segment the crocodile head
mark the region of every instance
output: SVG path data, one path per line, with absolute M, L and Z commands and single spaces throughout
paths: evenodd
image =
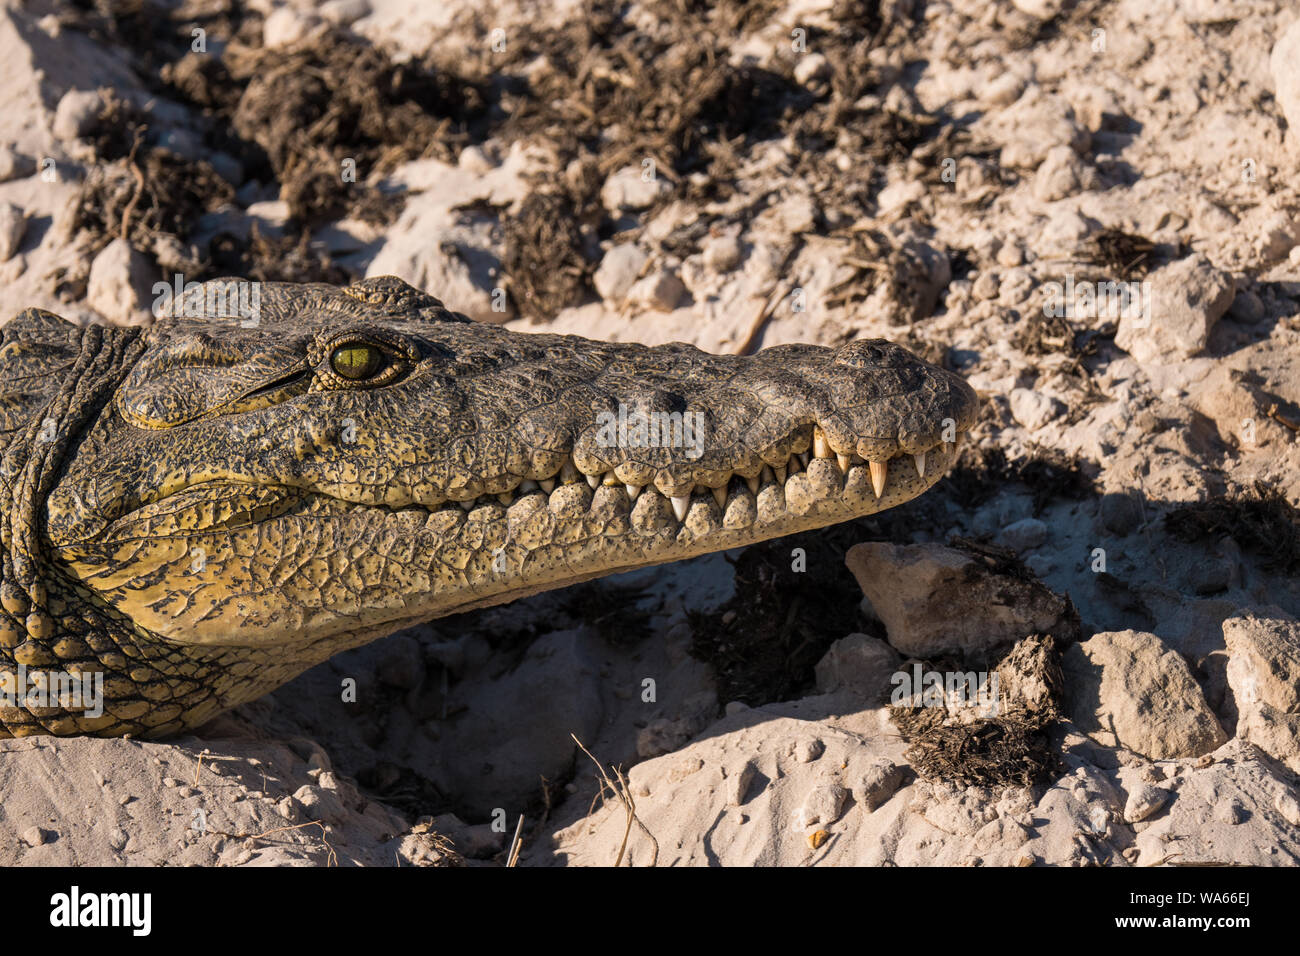
M 157 722 L 147 708 L 140 729 L 173 730 L 264 692 L 332 654 L 419 621 L 611 573 L 695 556 L 862 516 L 903 503 L 940 480 L 977 415 L 976 395 L 962 380 L 882 340 L 854 341 L 840 347 L 780 346 L 747 357 L 710 355 L 685 344 L 650 347 L 513 331 L 471 322 L 396 279 L 382 277 L 349 286 L 262 284 L 255 319 L 215 316 L 211 283 L 183 300 L 192 317 L 163 319 L 152 328 L 93 420 L 68 445 L 59 477 L 46 498 L 43 535 L 54 579 L 70 581 L 69 600 L 88 600 L 131 629 L 135 646 L 155 641 L 171 654 L 212 660 L 220 691 Z

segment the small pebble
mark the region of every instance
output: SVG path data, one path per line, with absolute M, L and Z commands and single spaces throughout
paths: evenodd
M 1131 794 L 1126 804 L 1124 812 L 1124 820 L 1130 824 L 1140 822 L 1149 818 L 1161 810 L 1172 796 L 1168 790 L 1149 785 L 1145 785 Z

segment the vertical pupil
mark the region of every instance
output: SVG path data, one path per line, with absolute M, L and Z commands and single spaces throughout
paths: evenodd
M 355 346 L 353 347 L 341 347 L 334 352 L 332 364 L 337 372 L 347 378 L 356 379 L 368 377 L 375 372 L 377 364 L 377 357 L 374 350 L 365 346 Z

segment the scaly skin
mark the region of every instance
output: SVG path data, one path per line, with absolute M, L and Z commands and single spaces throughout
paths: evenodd
M 25 665 L 28 689 L 58 674 L 103 675 L 104 714 L 88 717 L 78 702 L 29 696 L 0 707 L 4 734 L 161 735 L 188 728 L 277 687 L 327 657 L 417 622 L 606 574 L 676 560 L 834 523 L 896 506 L 939 480 L 976 415 L 976 396 L 963 381 L 884 341 L 855 341 L 841 347 L 783 346 L 750 357 L 714 356 L 682 344 L 655 347 L 516 333 L 470 321 L 390 276 L 350 286 L 263 284 L 256 325 L 217 315 L 161 319 L 151 330 L 81 327 L 30 309 L 4 327 L 0 356 L 0 545 L 0 680 L 16 686 L 17 664 Z M 701 426 L 677 447 L 648 446 L 646 436 L 599 427 L 621 406 L 633 426 L 638 412 L 686 412 Z M 213 285 L 183 299 L 192 315 Z

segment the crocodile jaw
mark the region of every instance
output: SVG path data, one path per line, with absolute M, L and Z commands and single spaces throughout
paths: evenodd
M 60 573 L 132 626 L 139 640 L 218 650 L 222 668 L 243 669 L 223 686 L 222 706 L 255 696 L 332 654 L 412 623 L 606 574 L 690 557 L 851 519 L 903 503 L 937 482 L 956 457 L 956 443 L 977 417 L 975 393 L 958 378 L 882 341 L 857 341 L 836 349 L 788 345 L 748 357 L 712 356 L 682 344 L 655 348 L 513 332 L 467 322 L 408 286 L 371 308 L 375 279 L 349 289 L 265 285 L 262 326 L 247 330 L 213 318 L 162 322 L 149 333 L 148 347 L 109 405 L 78 442 L 47 502 L 43 534 Z M 341 388 L 320 366 L 334 342 L 361 336 L 403 355 L 402 375 L 369 389 Z M 697 416 L 693 433 L 662 431 L 648 443 L 636 428 L 636 415 Z
M 744 478 L 673 500 L 649 486 L 632 495 L 623 483 L 591 485 L 584 477 L 557 484 L 549 494 L 540 487 L 431 508 L 357 504 L 291 488 L 253 489 L 235 484 L 203 483 L 133 513 L 113 525 L 98 546 L 64 549 L 68 569 L 141 627 L 179 643 L 289 647 L 307 637 L 323 656 L 405 624 L 508 600 L 593 577 L 678 560 L 861 517 L 903 503 L 939 481 L 957 454 L 958 442 L 940 443 L 925 452 L 923 476 L 912 454 L 892 458 L 878 498 L 868 462 L 850 463 L 845 471 L 837 458 L 792 454 L 786 466 L 762 470 L 755 495 Z M 195 530 L 216 499 L 247 508 L 217 528 Z

